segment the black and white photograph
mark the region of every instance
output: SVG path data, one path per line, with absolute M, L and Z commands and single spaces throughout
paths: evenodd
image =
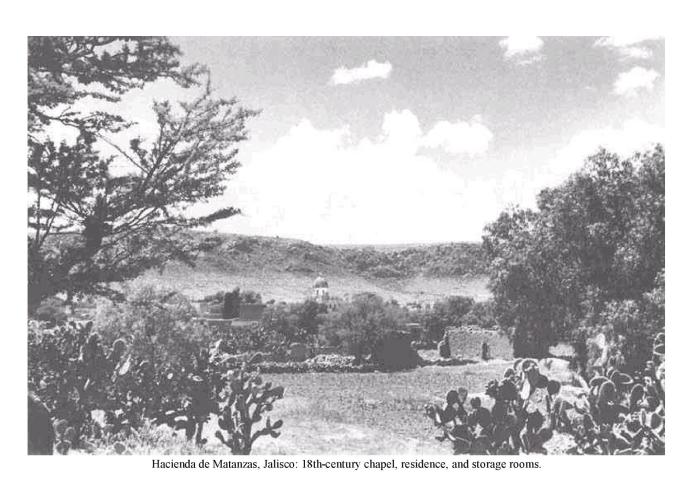
M 665 40 L 663 36 L 317 36 L 143 37 L 35 35 L 27 37 L 27 217 L 27 453 L 33 455 L 665 455 Z

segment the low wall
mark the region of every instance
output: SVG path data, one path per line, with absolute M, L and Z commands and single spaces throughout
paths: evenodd
M 513 359 L 513 349 L 508 337 L 501 335 L 498 331 L 473 327 L 452 328 L 446 331 L 448 336 L 451 357 L 466 359 L 480 359 L 482 355 L 482 343 L 486 341 L 489 346 L 489 353 L 490 359 Z
M 218 331 L 222 333 L 229 333 L 235 330 L 258 325 L 258 323 L 254 321 L 244 321 L 237 319 L 208 318 L 201 318 L 200 320 L 206 323 L 210 329 Z

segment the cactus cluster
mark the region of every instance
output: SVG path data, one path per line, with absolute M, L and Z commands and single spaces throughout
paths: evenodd
M 492 380 L 487 384 L 486 395 L 494 400 L 493 406 L 489 409 L 483 406 L 480 397 L 473 397 L 469 403 L 470 409 L 466 411 L 465 402 L 469 392 L 464 388 L 448 391 L 444 406 L 430 405 L 426 406 L 426 414 L 441 431 L 437 439 L 441 441 L 450 441 L 453 446 L 454 454 L 516 454 L 520 452 L 533 453 L 545 453 L 544 445 L 553 435 L 552 416 L 553 406 L 560 389 L 560 384 L 549 379 L 539 371 L 537 361 L 530 359 L 519 359 L 514 362 L 513 366 L 506 369 L 504 376 L 500 381 Z
M 430 405 L 426 406 L 426 414 L 441 431 L 438 440 L 452 442 L 454 454 L 494 454 L 545 453 L 545 443 L 552 438 L 554 431 L 570 435 L 575 445 L 567 451 L 572 454 L 665 454 L 665 336 L 662 332 L 654 338 L 652 358 L 643 370 L 633 376 L 618 370 L 613 359 L 597 369 L 585 388 L 574 396 L 561 395 L 561 384 L 542 374 L 534 359 L 518 359 L 504 374 L 502 380 L 492 380 L 487 384 L 486 395 L 494 400 L 490 409 L 483 407 L 479 397 L 471 398 L 468 411 L 465 404 L 468 393 L 464 388 L 448 391 L 444 406 Z
M 103 344 L 101 336 L 92 330 L 92 323 L 80 324 L 71 322 L 67 325 L 29 337 L 29 386 L 46 405 L 54 420 L 56 451 L 63 454 L 76 447 L 88 451 L 93 448 L 92 441 L 108 445 L 116 442 L 115 453 L 126 451 L 118 449 L 126 437 L 135 435 L 146 419 L 184 431 L 187 439 L 204 446 L 203 428 L 212 413 L 220 416 L 219 424 L 228 434 L 218 438 L 235 453 L 248 454 L 254 441 L 262 434 L 276 436 L 282 423 L 269 421 L 263 429 L 252 432 L 252 426 L 263 418 L 263 413 L 271 409 L 273 402 L 283 396 L 283 388 L 264 384 L 256 373 L 249 373 L 247 367 L 229 358 L 216 343 L 210 347 L 193 350 L 181 368 L 175 369 L 164 363 L 156 364 L 148 357 L 135 357 L 126 339 L 118 338 L 109 346 Z
M 582 454 L 664 454 L 665 448 L 665 343 L 664 334 L 660 333 L 655 338 L 653 344 L 653 355 L 643 371 L 633 376 L 621 372 L 615 368 L 612 361 L 597 371 L 596 375 L 589 381 L 589 391 L 581 395 L 577 406 L 565 403 L 560 408 L 559 417 L 561 426 L 573 432 L 577 445 L 571 452 Z M 575 417 L 575 422 L 568 419 L 571 408 L 582 415 Z
M 46 404 L 54 417 L 61 420 L 54 425 L 60 426 L 60 433 L 56 431 L 60 452 L 76 447 L 86 438 L 99 433 L 91 418 L 91 411 L 95 409 L 114 410 L 115 378 L 125 356 L 126 346 L 122 340 L 117 340 L 110 346 L 104 346 L 98 333 L 93 331 L 91 322 L 83 324 L 70 322 L 65 325 L 39 335 L 30 336 L 29 345 L 29 386 Z
M 275 401 L 282 398 L 284 393 L 284 388 L 280 386 L 273 387 L 270 382 L 264 383 L 258 372 L 250 369 L 253 364 L 253 359 L 239 369 L 226 372 L 227 386 L 222 393 L 221 408 L 218 424 L 220 428 L 215 434 L 218 439 L 231 450 L 231 454 L 245 455 L 250 453 L 254 442 L 262 436 L 279 437 L 279 430 L 283 423 L 281 419 L 273 423 L 268 416 L 263 428 L 253 429 L 254 425 L 262 422 L 265 413 L 271 411 Z
M 194 439 L 197 445 L 202 446 L 208 441 L 203 436 L 204 424 L 210 419 L 210 414 L 219 412 L 217 400 L 218 394 L 222 387 L 222 372 L 223 361 L 217 351 L 212 349 L 212 353 L 202 349 L 195 357 L 189 369 L 183 368 L 180 374 L 182 378 L 185 393 L 174 406 L 169 404 L 167 408 L 156 413 L 152 418 L 157 425 L 165 424 L 177 430 L 184 431 L 187 441 Z

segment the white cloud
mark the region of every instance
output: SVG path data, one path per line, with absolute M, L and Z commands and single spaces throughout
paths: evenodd
M 504 49 L 504 57 L 520 65 L 526 65 L 534 63 L 542 59 L 541 51 L 544 45 L 543 41 L 540 37 L 530 36 L 509 36 L 499 41 L 499 45 Z
M 536 165 L 530 155 L 512 157 L 511 162 L 513 166 L 496 181 L 497 198 L 502 200 L 502 205 L 516 204 L 535 209 L 537 196 L 543 188 L 557 186 L 565 181 L 570 175 L 583 167 L 586 159 L 596 153 L 602 147 L 627 159 L 637 152 L 648 150 L 657 143 L 665 143 L 665 127 L 636 118 L 631 118 L 616 126 L 609 126 L 582 130 L 571 137 L 565 145 L 557 149 L 540 165 Z
M 455 121 L 457 122 L 441 121 L 436 123 L 432 129 L 426 135 L 423 142 L 425 146 L 432 147 L 440 147 L 450 154 L 476 156 L 486 153 L 493 138 L 492 132 L 481 122 L 477 116 L 470 122 Z
M 437 121 L 427 133 L 423 133 L 418 118 L 408 109 L 400 111 L 393 111 L 385 114 L 382 127 L 382 135 L 379 142 L 390 149 L 395 153 L 415 153 L 420 149 L 425 148 L 440 149 L 451 155 L 474 157 L 480 156 L 486 153 L 493 138 L 493 134 L 482 122 L 480 116 L 474 116 L 471 121 Z
M 644 45 L 648 42 L 660 39 L 662 37 L 646 37 L 624 36 L 614 36 L 610 37 L 599 38 L 594 45 L 597 47 L 605 47 L 618 53 L 623 59 L 650 59 L 653 54 L 652 50 Z
M 392 64 L 387 61 L 381 63 L 373 59 L 361 66 L 352 68 L 348 68 L 344 66 L 336 69 L 329 82 L 333 85 L 351 84 L 366 80 L 379 78 L 386 79 L 390 76 L 392 69 Z
M 579 169 L 583 164 L 585 159 L 598 151 L 600 146 L 623 157 L 629 157 L 637 152 L 646 150 L 656 143 L 665 143 L 665 134 L 664 127 L 637 118 L 633 118 L 623 122 L 619 127 L 612 126 L 582 131 L 573 136 L 567 145 L 559 151 L 555 159 L 549 166 L 546 176 L 551 186 L 562 181 L 570 174 Z
M 458 122 L 433 125 L 434 133 L 424 133 L 416 116 L 409 110 L 389 112 L 384 116 L 381 131 L 377 136 L 355 140 L 347 127 L 320 129 L 304 119 L 267 149 L 252 155 L 229 183 L 226 201 L 241 208 L 244 214 L 218 223 L 218 229 L 253 234 L 272 234 L 321 242 L 367 242 L 378 243 L 479 239 L 485 222 L 499 213 L 501 205 L 497 198 L 496 185 L 486 180 L 470 179 L 420 152 L 422 148 L 432 144 L 449 149 L 453 154 L 477 155 L 485 145 L 469 144 L 478 134 L 486 138 L 479 122 L 466 123 Z M 457 222 L 441 222 L 448 217 L 462 219 Z
M 653 69 L 647 69 L 637 66 L 629 70 L 619 74 L 614 84 L 614 94 L 630 97 L 636 97 L 641 90 L 652 91 L 655 81 L 661 75 Z

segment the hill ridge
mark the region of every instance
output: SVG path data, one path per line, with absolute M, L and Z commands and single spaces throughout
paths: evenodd
M 405 302 L 434 300 L 449 294 L 462 294 L 485 300 L 488 296 L 486 285 L 486 265 L 480 244 L 467 242 L 422 244 L 418 243 L 403 247 L 387 245 L 361 245 L 350 247 L 317 244 L 298 239 L 198 231 L 191 234 L 203 249 L 193 269 L 177 263 L 170 263 L 161 273 L 149 272 L 142 279 L 183 291 L 193 297 L 201 297 L 212 292 L 228 289 L 233 285 L 258 291 L 267 299 L 291 301 L 301 300 L 310 295 L 311 281 L 319 275 L 326 277 L 331 284 L 333 293 L 339 296 L 346 296 L 356 292 L 371 291 Z

